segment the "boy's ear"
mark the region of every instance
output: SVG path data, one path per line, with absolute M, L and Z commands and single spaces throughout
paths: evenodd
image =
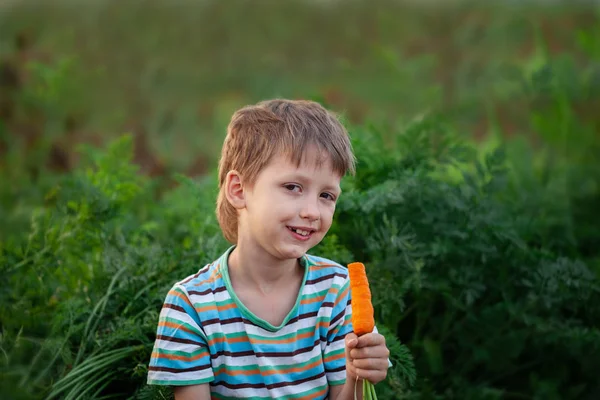
M 245 196 L 241 176 L 237 171 L 233 170 L 228 172 L 225 183 L 225 194 L 227 199 L 232 206 L 237 209 L 241 209 L 245 207 Z

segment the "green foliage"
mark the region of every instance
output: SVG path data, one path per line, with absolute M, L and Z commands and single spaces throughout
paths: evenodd
M 376 386 L 379 399 L 581 399 L 598 397 L 597 371 L 600 367 L 600 211 L 599 121 L 596 112 L 600 105 L 600 74 L 598 67 L 600 36 L 596 28 L 575 33 L 580 50 L 552 57 L 539 29 L 534 54 L 512 73 L 500 92 L 488 95 L 520 107 L 521 134 L 506 140 L 502 114 L 491 111 L 490 135 L 481 143 L 470 142 L 462 130 L 473 105 L 468 103 L 453 113 L 427 112 L 411 121 L 375 117 L 350 129 L 358 160 L 357 176 L 345 178 L 333 228 L 313 253 L 341 262 L 363 261 L 367 264 L 379 330 L 385 335 L 393 364 L 387 380 Z M 26 70 L 34 77 L 22 93 L 21 105 L 40 109 L 47 118 L 39 149 L 23 156 L 22 145 L 0 120 L 0 149 L 8 148 L 0 162 L 0 360 L 0 397 L 9 399 L 94 398 L 172 399 L 170 389 L 144 385 L 160 307 L 171 284 L 219 256 L 227 247 L 215 217 L 216 180 L 214 170 L 199 181 L 176 175 L 177 187 L 165 187 L 164 181 L 143 176 L 133 160 L 133 137 L 125 134 L 102 149 L 86 148 L 79 167 L 62 175 L 39 168 L 34 178 L 30 168 L 40 166 L 69 102 L 78 103 L 73 75 L 74 60 L 69 58 L 50 64 L 31 63 Z M 399 107 L 393 93 L 400 92 L 407 107 L 414 99 L 410 85 L 415 73 L 433 73 L 432 57 L 424 53 L 408 63 L 396 52 L 392 35 L 374 51 L 399 78 L 395 82 L 368 63 L 358 76 L 378 76 L 363 92 L 389 106 Z M 243 77 L 257 86 L 252 96 L 274 96 L 282 87 L 266 91 L 273 80 L 273 71 L 255 65 L 262 77 L 245 68 Z M 442 101 L 436 85 L 418 90 L 415 108 Z M 212 109 L 220 125 L 241 99 L 232 96 Z M 227 56 L 223 62 L 237 67 L 219 78 L 228 81 L 241 71 Z M 254 60 L 256 51 L 239 44 L 243 60 Z M 138 88 L 140 97 L 162 99 L 168 94 L 152 91 L 152 97 Z M 487 86 L 473 91 L 478 102 L 489 94 Z M 470 77 L 468 64 L 451 71 Z M 383 15 L 384 27 L 403 25 Z M 140 64 L 125 63 L 138 78 Z M 147 73 L 144 79 L 154 81 L 157 74 Z M 289 15 L 283 7 L 272 11 Z M 461 41 L 471 36 L 460 31 Z M 459 90 L 456 97 L 471 97 Z
M 523 148 L 510 143 L 481 155 L 452 132 L 452 127 L 441 116 L 429 115 L 402 128 L 391 151 L 382 151 L 391 144 L 382 140 L 375 125 L 353 129 L 360 166 L 357 176 L 346 180 L 331 233 L 314 252 L 340 261 L 365 260 L 370 275 L 378 325 L 387 339 L 393 365 L 387 380 L 376 387 L 380 399 L 407 398 L 500 398 L 517 395 L 544 398 L 572 398 L 593 392 L 600 353 L 600 332 L 598 328 L 600 289 L 597 273 L 588 262 L 598 258 L 597 249 L 581 248 L 597 231 L 579 229 L 586 221 L 577 219 L 583 204 L 597 204 L 587 196 L 598 196 L 597 191 L 572 192 L 564 179 L 599 180 L 575 163 L 558 168 L 553 164 L 528 165 L 527 170 L 537 172 L 523 181 L 524 161 L 507 158 Z M 1 255 L 3 280 L 2 311 L 3 388 L 16 381 L 19 388 L 5 394 L 19 398 L 102 398 L 107 395 L 136 398 L 166 398 L 168 390 L 145 387 L 144 381 L 160 306 L 170 285 L 219 255 L 227 246 L 218 229 L 213 207 L 216 191 L 213 176 L 198 182 L 179 176 L 180 186 L 158 197 L 153 181 L 139 175 L 131 161 L 131 136 L 125 136 L 102 151 L 87 151 L 91 166 L 68 175 L 47 195 L 46 206 L 33 215 L 30 230 L 22 246 L 3 244 Z M 586 200 L 573 209 L 573 197 Z
M 79 398 L 108 392 L 118 396 L 132 394 L 144 379 L 159 311 L 167 289 L 184 274 L 194 272 L 225 249 L 226 245 L 220 234 L 213 209 L 214 189 L 205 183 L 182 185 L 157 201 L 151 181 L 137 174 L 131 159 L 131 137 L 125 136 L 103 152 L 92 152 L 93 167 L 66 177 L 48 196 L 48 207 L 34 216 L 27 242 L 22 246 L 3 246 L 0 266 L 5 283 L 1 292 L 2 348 L 6 357 L 1 376 L 3 387 L 11 387 L 8 382 L 19 382 L 17 391 L 27 398 L 36 398 L 47 393 L 52 398 Z M 29 366 L 15 369 L 14 365 Z M 20 334 L 21 329 L 31 337 Z
M 410 398 L 494 398 L 517 397 L 573 399 L 596 392 L 597 386 L 593 371 L 600 367 L 600 330 L 598 326 L 600 291 L 598 263 L 598 212 L 592 204 L 600 204 L 600 170 L 591 161 L 590 145 L 597 152 L 598 142 L 571 143 L 570 150 L 548 139 L 544 148 L 523 159 L 523 143 L 509 142 L 481 155 L 465 149 L 465 144 L 443 119 L 432 116 L 409 124 L 399 133 L 391 150 L 369 136 L 356 146 L 358 160 L 364 160 L 356 177 L 347 184 L 349 191 L 341 198 L 333 231 L 342 243 L 354 250 L 355 257 L 366 261 L 375 296 L 376 316 L 413 352 L 420 379 Z M 546 136 L 561 137 L 567 119 L 574 120 L 567 112 L 557 115 L 554 108 L 543 115 L 533 103 L 534 127 L 541 114 L 552 120 L 544 126 Z M 570 88 L 556 83 L 554 95 L 565 99 Z

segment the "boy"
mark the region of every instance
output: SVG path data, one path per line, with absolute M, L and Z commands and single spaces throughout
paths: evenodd
M 347 269 L 332 261 L 306 253 L 321 241 L 331 225 L 342 177 L 347 173 L 354 173 L 354 157 L 346 130 L 334 116 L 317 103 L 306 101 L 271 100 L 237 110 L 230 121 L 219 164 L 219 192 L 216 211 L 223 234 L 232 245 L 221 257 L 173 286 L 166 298 L 161 314 L 149 369 L 148 384 L 174 385 L 175 400 L 235 399 L 315 399 L 354 400 L 355 385 L 361 399 L 362 378 L 377 383 L 386 378 L 389 352 L 383 336 L 374 331 L 359 338 L 352 332 L 349 284 Z

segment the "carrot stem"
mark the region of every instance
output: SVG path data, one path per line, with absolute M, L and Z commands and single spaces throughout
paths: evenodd
M 363 400 L 371 400 L 371 393 L 368 387 L 368 383 L 369 383 L 366 379 L 364 380 L 363 381 Z
M 375 385 L 369 382 L 369 384 L 371 392 L 371 400 L 378 400 L 377 397 L 375 389 Z

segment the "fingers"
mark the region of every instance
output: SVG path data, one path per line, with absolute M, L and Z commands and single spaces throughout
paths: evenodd
M 387 374 L 387 370 L 363 370 L 358 368 L 354 368 L 354 375 L 360 379 L 367 380 L 374 384 L 376 384 L 382 381 L 386 378 Z
M 387 376 L 387 360 L 384 364 L 380 360 L 374 359 L 366 359 L 362 360 L 354 360 L 349 364 L 347 366 L 347 376 L 351 377 L 352 380 L 357 379 L 362 379 L 367 380 L 374 384 L 376 384 L 384 380 Z M 364 368 L 358 367 L 360 366 L 364 366 Z
M 352 360 L 358 359 L 381 358 L 387 359 L 389 356 L 389 350 L 383 345 L 379 345 L 381 346 L 370 347 L 354 348 L 350 349 L 349 354 Z
M 387 375 L 389 351 L 385 344 L 385 337 L 377 333 L 368 333 L 357 338 L 355 334 L 348 334 L 345 339 L 346 341 L 346 349 L 348 361 L 347 368 L 350 376 L 356 376 L 362 379 L 366 379 L 375 384 L 385 379 Z
M 352 363 L 355 368 L 359 370 L 386 370 L 388 366 L 387 359 L 377 358 L 366 358 L 364 359 L 355 359 Z
M 362 335 L 359 339 L 358 337 L 358 346 L 356 347 L 367 347 L 372 346 L 385 345 L 385 337 L 382 335 L 378 333 L 370 333 Z

